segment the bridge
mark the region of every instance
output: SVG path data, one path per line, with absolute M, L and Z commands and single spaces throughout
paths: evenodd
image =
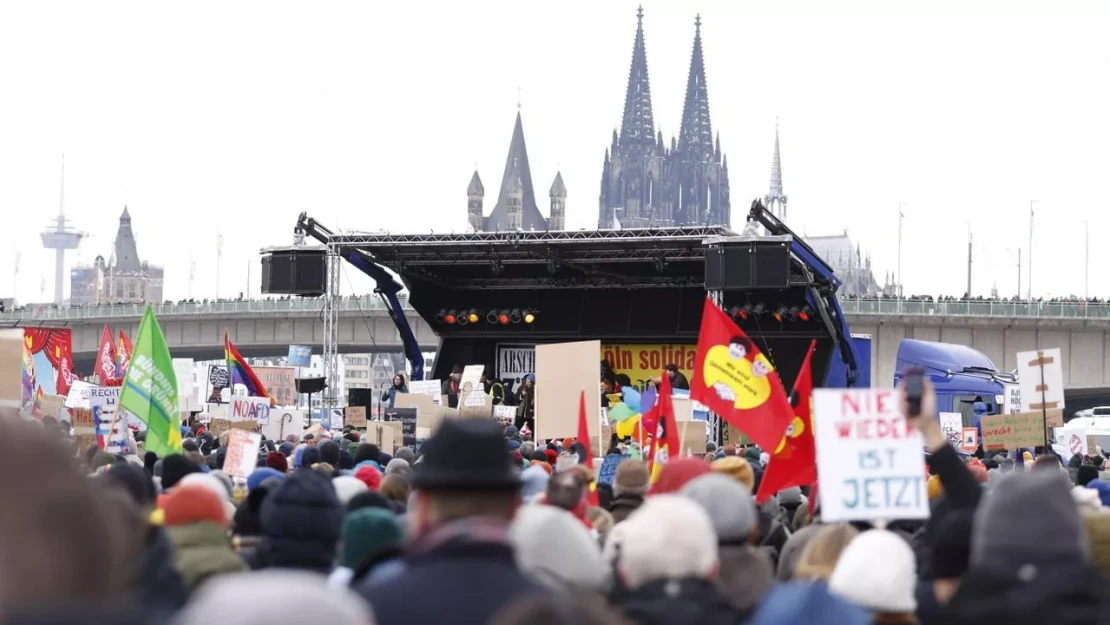
M 1069 389 L 1092 389 L 1110 387 L 1110 304 L 1072 302 L 926 301 L 881 299 L 841 299 L 841 303 L 853 332 L 872 336 L 872 385 L 878 387 L 891 385 L 898 345 L 903 337 L 963 344 L 982 351 L 1004 370 L 1016 369 L 1015 354 L 1020 351 L 1059 347 L 1062 351 L 1065 383 Z M 238 348 L 248 357 L 285 355 L 288 344 L 323 345 L 322 299 L 269 299 L 154 305 L 154 309 L 174 356 L 202 360 L 223 358 L 222 337 L 226 326 Z M 104 325 L 109 324 L 114 334 L 121 330 L 134 337 L 145 307 L 137 305 L 64 308 L 41 307 L 0 313 L 0 327 L 25 326 L 70 327 L 73 332 L 74 359 L 79 370 L 90 370 Z M 401 352 L 400 338 L 378 297 L 365 296 L 340 299 L 339 348 L 342 353 Z M 406 305 L 406 310 L 419 343 L 429 351 L 439 343 L 433 329 Z

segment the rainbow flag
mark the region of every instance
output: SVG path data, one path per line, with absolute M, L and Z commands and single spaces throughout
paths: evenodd
M 225 328 L 225 336 L 224 340 L 226 361 L 233 389 L 235 384 L 245 385 L 248 396 L 264 398 L 269 397 L 271 407 L 276 406 L 276 400 L 266 389 L 246 361 L 231 342 Z

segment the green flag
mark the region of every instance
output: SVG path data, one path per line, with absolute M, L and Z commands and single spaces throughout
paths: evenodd
M 181 452 L 182 442 L 178 412 L 177 383 L 171 357 L 162 332 L 149 304 L 144 313 L 120 395 L 119 406 L 147 424 L 145 449 L 162 456 Z

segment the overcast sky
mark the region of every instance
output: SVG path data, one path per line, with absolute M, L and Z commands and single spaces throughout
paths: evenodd
M 301 210 L 332 228 L 440 232 L 465 229 L 465 190 L 476 162 L 489 195 L 496 196 L 519 97 L 537 198 L 546 214 L 548 187 L 560 168 L 568 189 L 567 224 L 572 228 L 596 226 L 602 158 L 621 115 L 636 21 L 634 1 L 493 2 L 161 2 L 8 0 L 0 4 L 0 210 L 0 296 L 11 292 L 17 253 L 21 257 L 15 291 L 21 301 L 49 301 L 53 293 L 54 255 L 41 249 L 38 233 L 58 210 L 60 163 L 66 154 L 66 214 L 89 236 L 69 263 L 109 255 L 123 205 L 129 204 L 141 258 L 165 266 L 167 298 L 188 296 L 190 259 L 196 263 L 193 296 L 215 295 L 217 233 L 224 235 L 220 294 L 233 296 L 259 287 L 258 248 L 287 243 Z M 1090 294 L 1110 296 L 1110 249 L 1102 237 L 1110 224 L 1110 27 L 1106 5 L 1093 0 L 888 2 L 749 0 L 648 0 L 644 20 L 655 120 L 667 139 L 678 130 L 697 11 L 701 13 L 712 121 L 730 165 L 734 227 L 740 229 L 750 200 L 767 192 L 776 117 L 780 120 L 784 182 L 794 230 L 812 235 L 848 232 L 872 253 L 879 280 L 897 265 L 898 201 L 906 201 L 902 266 L 907 292 L 963 293 L 969 221 L 975 239 L 974 291 L 986 295 L 995 280 L 1004 295 L 1015 292 L 1019 246 L 1028 262 L 1029 200 L 1038 199 L 1033 256 L 1033 290 L 1045 296 L 1084 293 L 1084 220 L 1091 222 Z M 344 290 L 370 285 L 348 269 Z

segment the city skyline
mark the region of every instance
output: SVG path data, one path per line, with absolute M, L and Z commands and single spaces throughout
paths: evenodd
M 442 6 L 443 22 L 392 32 L 384 25 L 405 20 L 402 8 L 338 3 L 307 15 L 253 2 L 229 7 L 227 22 L 207 22 L 217 5 L 200 3 L 194 15 L 169 12 L 139 3 L 114 2 L 101 10 L 65 2 L 0 8 L 0 57 L 29 59 L 28 63 L 0 65 L 0 77 L 23 95 L 0 120 L 0 167 L 8 172 L 0 202 L 14 217 L 0 236 L 1 293 L 8 296 L 19 253 L 19 301 L 52 301 L 53 254 L 42 250 L 37 235 L 46 216 L 57 212 L 59 159 L 66 153 L 66 219 L 90 236 L 66 261 L 86 264 L 110 244 L 116 218 L 125 203 L 144 226 L 136 235 L 150 259 L 165 266 L 167 299 L 215 296 L 217 235 L 225 237 L 219 295 L 237 296 L 259 292 L 258 248 L 288 243 L 296 216 L 302 209 L 333 228 L 462 231 L 467 227 L 460 197 L 474 168 L 493 173 L 505 162 L 506 126 L 519 101 L 528 126 L 529 157 L 541 192 L 557 170 L 565 180 L 567 228 L 596 225 L 600 154 L 620 121 L 637 3 L 594 6 L 573 2 L 552 13 L 496 2 L 474 11 Z M 899 202 L 906 202 L 902 262 L 906 293 L 961 293 L 965 290 L 968 219 L 975 234 L 974 292 L 1014 294 L 1018 247 L 1028 269 L 1029 200 L 1037 200 L 1033 290 L 1040 295 L 1083 295 L 1083 221 L 1099 232 L 1110 195 L 1098 182 L 1109 163 L 1100 146 L 1110 142 L 1110 123 L 1103 114 L 1110 95 L 1104 68 L 1110 56 L 1097 26 L 1106 9 L 1094 3 L 1069 3 L 1070 14 L 1036 20 L 1023 3 L 904 3 L 909 14 L 865 16 L 874 3 L 848 3 L 837 16 L 774 15 L 767 3 L 706 2 L 693 6 L 672 2 L 643 3 L 655 117 L 664 136 L 677 135 L 695 14 L 701 13 L 706 71 L 713 88 L 713 125 L 728 153 L 735 231 L 753 198 L 767 195 L 778 118 L 784 191 L 790 198 L 789 225 L 802 235 L 836 235 L 846 230 L 871 253 L 877 276 L 896 268 Z M 259 17 L 274 30 L 258 34 L 257 51 L 243 49 L 231 25 Z M 379 89 L 413 73 L 428 79 L 404 82 L 402 98 L 381 98 Z M 344 271 L 343 292 L 373 288 L 358 272 Z M 194 55 L 180 33 L 196 31 L 212 44 Z M 1090 295 L 1110 296 L 1110 279 L 1093 272 Z M 575 50 L 558 46 L 570 28 L 581 30 Z M 427 37 L 454 49 L 448 56 L 419 44 Z M 1109 253 L 1094 245 L 1089 264 L 1110 262 Z M 387 53 L 404 45 L 412 54 L 402 64 Z M 301 29 L 304 42 L 292 44 L 280 33 Z M 819 57 L 800 51 L 803 38 Z

